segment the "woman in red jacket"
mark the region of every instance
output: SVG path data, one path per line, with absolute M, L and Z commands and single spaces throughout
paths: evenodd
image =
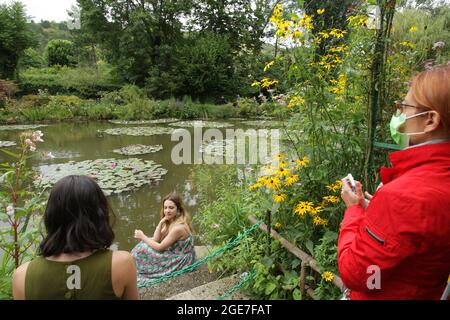
M 350 299 L 439 299 L 444 291 L 450 271 L 450 65 L 422 72 L 412 79 L 409 91 L 403 102 L 396 104 L 397 110 L 391 121 L 391 132 L 395 141 L 406 148 L 390 154 L 392 168 L 382 168 L 380 172 L 382 185 L 369 201 L 364 198 L 360 182 L 356 182 L 356 188 L 354 193 L 346 179 L 343 180 L 343 187 L 341 195 L 347 207 L 341 227 L 338 243 L 338 268 L 343 281 L 350 293 Z

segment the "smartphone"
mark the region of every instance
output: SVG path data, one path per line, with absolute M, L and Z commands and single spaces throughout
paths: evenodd
M 353 192 L 356 192 L 356 184 L 354 179 L 352 175 L 352 174 L 349 173 L 347 177 L 350 184 L 351 188 Z

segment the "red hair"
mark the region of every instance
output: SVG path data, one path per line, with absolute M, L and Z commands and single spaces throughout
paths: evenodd
M 411 94 L 415 101 L 422 107 L 436 111 L 440 115 L 444 128 L 450 133 L 450 65 L 443 66 L 424 71 L 413 77 L 411 85 Z

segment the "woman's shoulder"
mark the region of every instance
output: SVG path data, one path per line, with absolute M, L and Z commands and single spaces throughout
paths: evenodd
M 112 252 L 112 262 L 113 264 L 117 264 L 126 263 L 133 260 L 132 256 L 128 251 L 118 250 Z
M 175 224 L 174 224 L 170 231 L 171 232 L 173 232 L 180 236 L 181 238 L 185 238 L 189 236 L 191 233 L 189 228 L 190 227 L 183 223 L 177 223 Z

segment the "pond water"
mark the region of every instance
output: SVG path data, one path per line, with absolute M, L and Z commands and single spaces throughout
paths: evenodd
M 159 215 L 161 200 L 165 195 L 175 190 L 181 195 L 189 212 L 194 216 L 198 210 L 198 197 L 191 176 L 199 167 L 207 164 L 174 164 L 171 154 L 174 147 L 181 143 L 177 141 L 171 141 L 171 134 L 165 133 L 147 136 L 117 135 L 112 135 L 98 131 L 117 128 L 149 127 L 156 126 L 169 129 L 184 128 L 194 137 L 194 129 L 187 123 L 178 123 L 178 126 L 173 123 L 145 124 L 121 124 L 106 122 L 84 122 L 82 123 L 67 123 L 53 124 L 37 129 L 42 131 L 44 135 L 44 142 L 38 144 L 38 151 L 51 152 L 55 155 L 55 159 L 46 159 L 36 155 L 30 163 L 36 169 L 44 174 L 54 165 L 67 163 L 72 160 L 77 163 L 85 160 L 106 159 L 119 159 L 135 158 L 153 161 L 168 171 L 159 182 L 144 185 L 134 190 L 109 195 L 108 198 L 115 213 L 115 247 L 124 250 L 130 250 L 138 243 L 133 237 L 134 229 L 142 229 L 146 235 L 151 236 L 160 219 Z M 240 120 L 227 121 L 219 122 L 219 129 L 225 135 L 226 127 L 234 129 L 270 129 L 270 122 L 247 122 Z M 114 153 L 113 150 L 136 144 L 147 145 L 162 145 L 162 150 L 147 154 L 137 155 L 126 155 Z M 5 130 L 0 127 L 0 141 L 17 141 L 20 130 Z M 0 154 L 0 163 L 9 159 L 4 154 Z M 279 123 L 273 122 L 272 127 L 277 127 Z M 203 127 L 203 132 L 209 127 Z M 15 147 L 7 147 L 11 150 Z M 191 146 L 194 142 L 192 138 Z

